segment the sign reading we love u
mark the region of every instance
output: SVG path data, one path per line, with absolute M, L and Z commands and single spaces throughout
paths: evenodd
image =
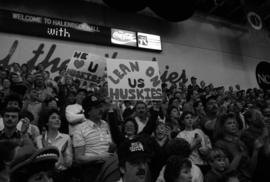
M 75 51 L 72 56 L 67 68 L 67 74 L 71 76 L 76 79 L 79 79 L 81 82 L 81 86 L 87 86 L 91 83 L 98 84 L 101 80 L 104 75 L 106 64 L 106 59 L 103 57 L 85 52 L 79 51 Z

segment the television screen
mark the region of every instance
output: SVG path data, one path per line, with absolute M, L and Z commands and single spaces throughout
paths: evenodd
M 162 50 L 161 43 L 161 39 L 159 35 L 156 35 L 144 33 L 139 32 L 137 33 L 138 41 L 138 46 L 139 48 L 143 48 L 157 50 Z
M 136 32 L 124 30 L 111 28 L 111 43 L 119 45 L 128 46 L 137 47 L 137 45 Z

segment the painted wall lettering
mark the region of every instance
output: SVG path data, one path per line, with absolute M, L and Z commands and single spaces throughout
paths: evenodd
M 36 50 L 32 50 L 33 55 L 32 56 L 33 57 L 28 60 L 20 60 L 20 62 L 21 64 L 26 63 L 30 69 L 35 67 L 39 64 L 41 64 L 45 69 L 50 67 L 51 66 L 52 66 L 49 71 L 52 73 L 54 73 L 66 68 L 70 60 L 69 58 L 67 59 L 61 60 L 61 58 L 57 57 L 53 57 L 53 55 L 57 47 L 56 44 L 51 45 L 49 50 L 46 54 L 44 51 L 44 43 L 40 43 L 37 49 Z M 0 59 L 0 65 L 7 67 L 11 66 L 10 60 L 11 60 L 17 50 L 19 43 L 18 39 L 17 41 L 16 39 L 12 44 L 6 56 L 2 59 Z M 44 54 L 46 55 L 44 59 L 40 61 L 40 56 L 42 55 Z M 30 56 L 31 58 L 31 55 L 29 55 Z

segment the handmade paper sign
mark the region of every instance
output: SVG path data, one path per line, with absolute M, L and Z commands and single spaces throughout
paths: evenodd
M 83 86 L 87 87 L 90 83 L 95 84 L 99 84 L 104 74 L 106 64 L 106 60 L 103 57 L 89 53 L 84 52 L 80 51 L 75 51 L 72 56 L 67 68 L 67 71 L 68 75 L 72 76 L 73 78 L 78 79 L 81 81 L 81 86 Z
M 159 74 L 159 68 L 157 62 L 147 61 L 128 60 L 118 59 L 107 59 L 107 70 L 108 92 L 109 96 L 114 100 L 161 100 L 162 96 L 161 82 Z

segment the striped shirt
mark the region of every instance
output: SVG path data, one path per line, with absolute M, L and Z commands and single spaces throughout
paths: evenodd
M 86 121 L 80 124 L 76 128 L 76 129 L 73 134 L 73 145 L 74 147 L 78 147 L 85 146 L 85 155 L 90 156 L 95 156 L 108 153 L 110 143 L 112 143 L 112 140 L 110 132 L 109 126 L 106 122 L 102 120 L 100 125 L 95 124 L 94 122 L 88 119 Z

